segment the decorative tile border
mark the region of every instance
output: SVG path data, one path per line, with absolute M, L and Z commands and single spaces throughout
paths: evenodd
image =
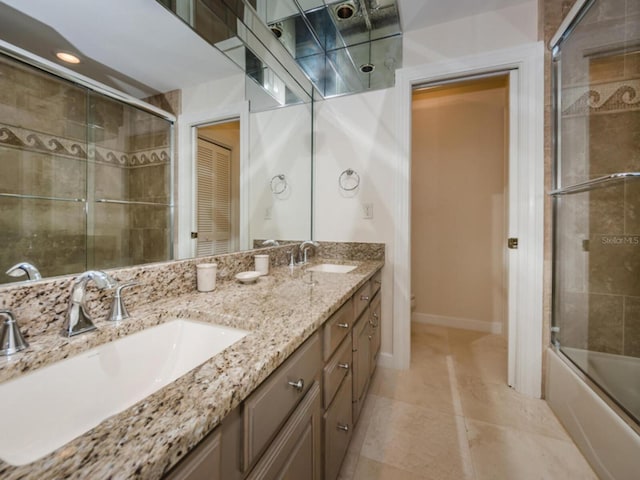
M 640 79 L 633 79 L 617 82 L 605 83 L 597 85 L 567 88 L 562 90 L 563 103 L 569 106 L 562 111 L 563 116 L 585 115 L 596 113 L 611 113 L 615 112 L 640 110 Z
M 0 124 L 0 145 L 42 153 L 53 154 L 78 159 L 86 159 L 87 155 L 84 143 L 74 140 L 61 138 L 30 130 L 18 127 Z
M 170 164 L 170 147 L 164 147 L 142 150 L 134 152 L 125 152 L 94 145 L 89 146 L 87 153 L 86 143 L 77 140 L 54 136 L 44 133 L 0 123 L 0 145 L 34 152 L 57 155 L 69 158 L 85 160 L 93 157 L 95 162 L 120 166 L 124 168 L 166 164 Z
M 112 164 L 124 167 L 132 167 L 149 165 L 166 164 L 170 162 L 169 148 L 160 148 L 152 149 L 131 153 L 118 151 L 97 146 L 93 146 L 89 148 L 90 155 L 93 154 L 94 160 L 98 163 Z

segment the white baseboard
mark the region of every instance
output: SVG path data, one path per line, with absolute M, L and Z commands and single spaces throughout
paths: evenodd
M 392 354 L 385 352 L 380 352 L 378 356 L 377 364 L 385 368 L 397 368 L 394 362 L 394 357 Z
M 487 322 L 475 319 L 471 319 L 428 314 L 414 312 L 412 315 L 412 321 L 418 323 L 422 323 L 441 326 L 484 332 L 495 334 L 502 334 L 502 324 L 499 322 Z

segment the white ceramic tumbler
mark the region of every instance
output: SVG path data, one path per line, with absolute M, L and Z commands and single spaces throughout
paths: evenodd
M 197 265 L 197 290 L 201 292 L 209 292 L 214 290 L 216 285 L 217 264 L 213 263 L 203 263 Z
M 255 271 L 259 272 L 262 275 L 268 275 L 269 271 L 269 255 L 254 255 L 255 263 Z

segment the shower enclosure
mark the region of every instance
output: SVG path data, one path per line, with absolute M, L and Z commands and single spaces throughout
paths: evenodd
M 16 281 L 3 273 L 14 264 L 25 261 L 32 263 L 46 276 L 75 273 L 94 268 L 109 268 L 170 259 L 172 203 L 171 182 L 172 123 L 166 119 L 0 54 L 0 262 L 0 283 Z
M 587 381 L 614 406 L 630 425 L 640 422 L 640 2 L 620 0 L 594 0 L 585 2 L 579 14 L 553 47 L 555 132 L 555 185 L 552 193 L 554 208 L 554 294 L 552 340 L 555 347 L 586 376 Z

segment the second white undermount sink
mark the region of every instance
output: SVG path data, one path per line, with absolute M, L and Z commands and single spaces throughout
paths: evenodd
M 309 268 L 307 268 L 307 271 L 315 272 L 336 273 L 347 273 L 357 268 L 357 266 L 351 265 L 334 264 L 326 263 L 322 263 L 324 264 L 319 264 Z
M 248 331 L 188 320 L 178 319 L 156 326 L 97 347 L 4 383 L 0 385 L 0 411 L 2 415 L 2 434 L 0 438 L 0 459 L 15 466 L 28 464 L 48 454 L 94 427 L 109 417 L 126 409 L 170 383 L 247 335 Z

